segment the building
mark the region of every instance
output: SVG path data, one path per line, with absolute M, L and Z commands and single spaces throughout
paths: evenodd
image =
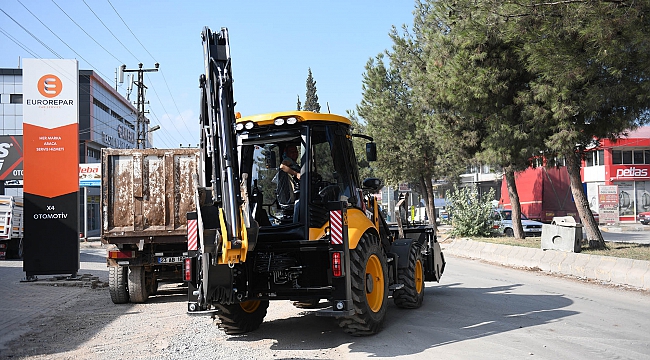
M 467 168 L 465 173 L 460 175 L 460 182 L 462 187 L 471 186 L 476 186 L 480 196 L 482 196 L 492 189 L 495 191 L 495 200 L 498 200 L 501 196 L 501 184 L 503 176 L 502 170 L 498 167 L 485 164 L 479 165 L 469 165 Z
M 121 95 L 93 70 L 79 70 L 79 160 L 81 164 L 101 163 L 101 148 L 137 148 L 137 110 L 132 103 Z M 23 82 L 22 69 L 0 68 L 0 135 L 12 135 L 23 136 Z M 80 227 L 85 236 L 97 236 L 100 231 L 100 186 L 86 186 L 82 185 L 80 196 L 80 214 L 86 214 L 80 218 Z M 8 181 L 4 178 L 0 178 L 0 190 L 4 193 L 7 184 L 7 194 L 21 194 L 21 179 Z M 146 130 L 146 148 L 152 147 L 153 134 Z M 146 123 L 144 129 L 149 129 Z M 10 191 L 9 187 L 15 187 Z
M 601 207 L 599 203 L 598 190 L 598 185 L 617 185 L 619 202 L 618 209 L 619 221 L 626 222 L 636 222 L 636 216 L 641 212 L 650 211 L 650 127 L 642 127 L 615 141 L 605 139 L 601 140 L 598 145 L 589 151 L 583 163 L 581 174 L 592 210 L 598 212 Z

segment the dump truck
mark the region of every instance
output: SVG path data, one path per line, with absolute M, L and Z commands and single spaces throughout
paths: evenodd
M 23 214 L 23 196 L 18 196 L 0 195 L 0 260 L 15 258 L 22 258 L 23 254 L 23 225 L 24 221 Z
M 346 333 L 357 336 L 374 334 L 380 331 L 385 320 L 389 295 L 400 308 L 419 308 L 424 300 L 425 281 L 439 281 L 446 264 L 432 227 L 424 226 L 404 231 L 405 237 L 400 237 L 386 224 L 374 195 L 382 187 L 381 180 L 374 178 L 360 180 L 352 138 L 366 140 L 366 157 L 373 162 L 376 157 L 376 145 L 369 136 L 353 134 L 350 120 L 342 116 L 304 111 L 291 111 L 241 117 L 234 110 L 232 66 L 227 28 L 213 33 L 207 26 L 202 32 L 205 72 L 199 79 L 201 94 L 200 126 L 202 130 L 200 145 L 203 172 L 195 178 L 196 210 L 188 213 L 188 247 L 184 265 L 184 277 L 188 284 L 187 312 L 192 315 L 210 314 L 219 318 L 219 325 L 228 335 L 254 331 L 262 324 L 271 300 L 289 300 L 299 307 L 319 307 L 317 315 L 335 318 Z
M 200 173 L 200 158 L 198 149 L 102 149 L 102 223 L 101 242 L 110 246 L 107 252 L 107 264 L 109 268 L 109 290 L 112 301 L 117 304 L 145 302 L 148 297 L 155 294 L 160 282 L 175 282 L 184 286 L 182 271 L 183 257 L 187 250 L 187 213 L 195 209 L 193 177 Z

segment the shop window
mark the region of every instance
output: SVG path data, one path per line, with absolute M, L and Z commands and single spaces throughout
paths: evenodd
M 596 155 L 597 165 L 601 166 L 604 165 L 604 150 L 598 150 L 596 153 Z
M 622 152 L 619 150 L 613 150 L 612 153 L 612 161 L 614 165 L 621 164 L 622 164 Z
M 636 164 L 644 164 L 644 152 L 641 150 L 636 150 L 634 151 L 633 152 L 633 163 Z
M 645 162 L 643 163 L 647 164 L 650 164 L 650 150 L 644 150 L 645 158 Z
M 622 151 L 622 158 L 623 164 L 632 164 L 632 151 L 630 150 L 628 151 Z
M 22 104 L 23 102 L 23 94 L 10 94 L 10 103 L 13 104 Z

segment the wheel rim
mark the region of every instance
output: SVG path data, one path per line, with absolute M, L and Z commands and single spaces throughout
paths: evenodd
M 366 265 L 366 298 L 369 308 L 374 312 L 378 312 L 382 306 L 384 298 L 384 280 L 381 262 L 377 256 L 373 254 L 370 256 Z
M 257 300 L 251 300 L 240 303 L 240 308 L 241 306 L 242 310 L 248 313 L 252 313 L 256 311 L 260 305 L 261 301 Z
M 418 294 L 422 292 L 423 290 L 423 269 L 422 264 L 420 260 L 417 260 L 415 266 L 415 278 L 416 290 Z

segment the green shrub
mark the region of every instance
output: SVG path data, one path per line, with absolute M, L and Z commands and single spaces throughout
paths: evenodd
M 485 237 L 491 236 L 493 231 L 493 220 L 491 219 L 492 207 L 492 201 L 495 196 L 495 190 L 491 189 L 480 198 L 476 187 L 469 187 L 459 188 L 455 186 L 450 196 L 447 197 L 448 208 L 451 218 L 453 227 L 451 235 L 455 237 L 463 236 L 468 237 L 476 236 Z

